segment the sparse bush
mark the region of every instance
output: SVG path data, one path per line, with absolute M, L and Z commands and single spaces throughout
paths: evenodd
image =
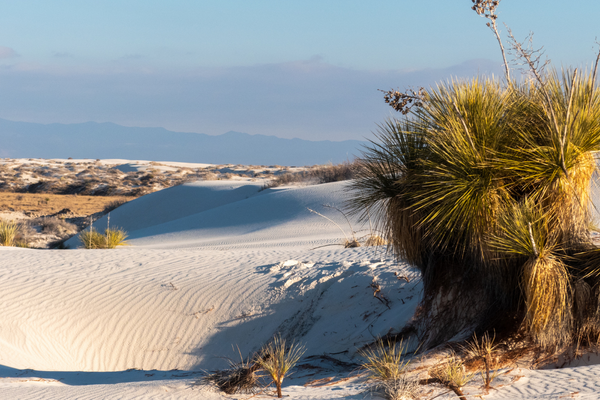
M 368 235 L 364 243 L 364 246 L 378 246 L 387 245 L 387 241 L 378 235 L 374 234 L 370 234 L 372 235 Z
M 274 339 L 261 350 L 259 364 L 266 371 L 272 380 L 276 387 L 278 398 L 282 398 L 282 383 L 284 379 L 299 360 L 305 352 L 305 348 L 297 343 L 286 344 L 286 340 L 277 335 Z
M 361 366 L 368 371 L 370 379 L 378 381 L 384 381 L 389 379 L 396 378 L 404 374 L 409 364 L 409 360 L 405 360 L 404 355 L 405 347 L 402 342 L 397 343 L 392 341 L 384 342 L 381 338 L 372 346 L 358 352 L 366 360 Z
M 125 246 L 128 244 L 126 240 L 127 236 L 126 232 L 124 230 L 111 228 L 105 230 L 104 234 L 101 233 L 92 228 L 92 229 L 82 231 L 79 236 L 84 248 L 87 249 L 113 249 L 119 246 Z
M 59 236 L 76 234 L 77 230 L 77 226 L 73 224 L 56 217 L 42 217 L 40 218 L 36 218 L 28 222 L 28 225 L 33 226 L 37 226 L 41 227 L 43 233 L 48 234 L 53 234 Z
M 263 189 L 287 185 L 294 183 L 321 184 L 341 181 L 353 179 L 357 165 L 356 162 L 345 162 L 340 164 L 334 165 L 317 166 L 309 169 L 297 172 L 286 172 L 273 178 L 269 183 L 265 185 Z
M 18 224 L 13 221 L 0 220 L 0 245 L 5 246 L 14 246 L 18 231 Z
M 108 213 L 128 202 L 128 200 L 121 198 L 112 201 L 105 206 L 103 210 L 103 213 Z

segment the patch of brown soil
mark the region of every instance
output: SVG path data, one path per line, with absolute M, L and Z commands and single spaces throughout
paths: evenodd
M 85 216 L 97 213 L 103 211 L 105 207 L 116 200 L 122 199 L 128 201 L 135 199 L 135 197 L 123 196 L 90 196 L 68 195 L 25 193 L 20 193 L 0 192 L 0 211 L 21 211 L 32 217 L 40 216 L 53 215 L 65 209 L 71 210 L 68 216 Z

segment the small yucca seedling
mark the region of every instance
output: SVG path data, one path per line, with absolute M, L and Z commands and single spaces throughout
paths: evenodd
M 493 353 L 497 346 L 495 342 L 495 335 L 491 338 L 487 332 L 479 340 L 475 333 L 471 342 L 469 342 L 465 348 L 466 351 L 469 356 L 474 358 L 483 362 L 483 366 L 480 370 L 484 383 L 484 388 L 488 390 L 491 386 L 491 382 L 498 376 L 499 372 L 497 368 L 497 363 L 493 356 Z
M 430 371 L 432 378 L 437 379 L 445 386 L 451 389 L 459 396 L 465 396 L 462 392 L 462 387 L 466 385 L 473 377 L 475 373 L 469 373 L 466 369 L 462 360 L 452 351 L 448 356 L 447 361 L 443 366 L 435 368 Z
M 369 372 L 369 378 L 378 381 L 385 381 L 398 378 L 403 375 L 410 361 L 404 359 L 403 354 L 405 347 L 402 341 L 398 342 L 389 341 L 385 344 L 383 340 L 379 339 L 376 343 L 374 347 L 359 351 L 359 354 L 367 360 L 361 366 Z
M 293 342 L 288 346 L 285 339 L 280 336 L 276 336 L 273 340 L 262 349 L 259 363 L 268 374 L 276 386 L 278 398 L 282 398 L 282 383 L 284 379 L 299 360 L 305 352 L 304 346 Z
M 13 221 L 0 221 L 0 245 L 5 246 L 12 246 L 14 245 L 18 230 L 18 224 Z

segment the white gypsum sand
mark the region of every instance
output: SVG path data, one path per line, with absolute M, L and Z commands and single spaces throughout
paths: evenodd
M 383 247 L 342 248 L 343 235 L 334 224 L 306 209 L 314 209 L 336 222 L 350 235 L 350 228 L 341 214 L 323 204 L 343 205 L 346 183 L 262 190 L 257 183 L 212 181 L 186 184 L 144 196 L 111 212 L 110 224 L 129 231 L 131 247 L 113 250 L 37 250 L 0 247 L 0 290 L 3 310 L 0 326 L 0 392 L 4 398 L 33 399 L 59 399 L 150 398 L 193 399 L 246 398 L 250 395 L 227 396 L 197 382 L 204 371 L 227 366 L 224 357 L 239 358 L 237 347 L 244 356 L 258 349 L 276 333 L 304 344 L 308 348 L 295 373 L 284 381 L 284 394 L 296 399 L 364 399 L 367 382 L 353 366 L 361 362 L 356 350 L 388 332 L 397 332 L 411 319 L 419 300 L 421 288 L 417 270 L 385 253 Z M 532 371 L 515 369 L 501 376 L 486 399 L 534 399 L 576 395 L 587 399 L 598 398 L 596 377 L 600 367 L 584 365 L 555 371 Z M 464 389 L 467 396 L 483 394 L 476 380 Z M 455 398 L 455 394 L 429 387 L 441 399 Z M 99 231 L 107 225 L 105 217 L 93 224 Z M 352 218 L 353 229 L 366 229 Z M 78 246 L 76 237 L 67 243 L 74 248 Z M 273 394 L 263 394 L 256 398 L 269 398 Z

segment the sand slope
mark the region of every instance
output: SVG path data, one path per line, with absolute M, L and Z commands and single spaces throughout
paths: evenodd
M 413 315 L 422 290 L 417 270 L 387 255 L 383 248 L 341 248 L 343 234 L 335 224 L 306 210 L 313 207 L 350 233 L 345 217 L 322 204 L 343 205 L 348 187 L 343 183 L 260 191 L 258 184 L 213 181 L 182 185 L 139 198 L 111 213 L 111 226 L 119 225 L 130 232 L 132 246 L 115 250 L 33 250 L 0 247 L 0 299 L 3 312 L 0 321 L 0 391 L 5 398 L 34 399 L 173 398 L 222 399 L 229 398 L 196 383 L 203 371 L 226 366 L 225 357 L 237 357 L 236 345 L 244 355 L 257 350 L 276 333 L 301 342 L 307 349 L 301 368 L 285 384 L 284 392 L 295 399 L 363 399 L 365 380 L 338 368 L 329 356 L 348 365 L 360 362 L 356 350 L 380 335 L 400 330 Z M 486 399 L 598 398 L 597 365 L 583 366 L 553 371 L 514 370 L 505 375 Z M 331 385 L 304 386 L 308 381 L 321 377 L 332 377 Z M 470 396 L 482 394 L 476 381 L 465 389 Z M 438 390 L 436 399 L 451 399 L 454 395 Z M 102 229 L 106 217 L 94 224 Z M 354 229 L 359 229 L 358 221 L 351 219 Z

